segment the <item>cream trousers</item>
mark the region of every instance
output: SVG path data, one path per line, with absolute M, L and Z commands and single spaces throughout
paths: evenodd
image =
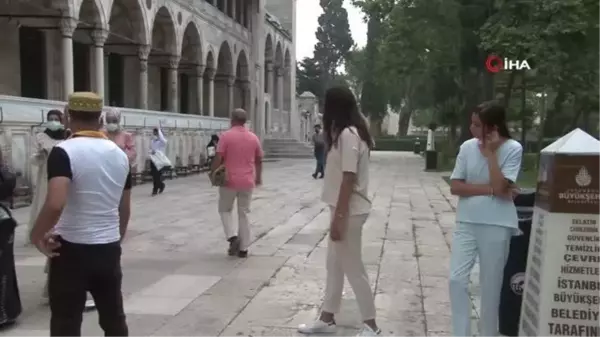
M 219 187 L 219 193 L 218 210 L 221 218 L 226 238 L 227 239 L 237 235 L 240 241 L 240 251 L 246 251 L 250 244 L 250 225 L 248 217 L 252 196 L 252 190 L 237 190 L 225 187 Z M 233 226 L 233 219 L 232 217 L 233 205 L 237 198 L 238 227 L 237 234 Z
M 327 260 L 326 265 L 327 273 L 327 277 L 324 301 L 322 311 L 335 314 L 339 312 L 340 308 L 344 285 L 344 274 L 347 278 L 355 295 L 363 321 L 375 319 L 376 315 L 375 310 L 374 297 L 366 271 L 362 259 L 362 228 L 368 217 L 368 214 L 349 216 L 347 230 L 341 241 L 328 241 Z M 335 215 L 335 210 L 331 208 L 331 216 Z

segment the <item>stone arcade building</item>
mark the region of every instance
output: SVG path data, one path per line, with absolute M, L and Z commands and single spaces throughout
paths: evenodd
M 38 131 L 47 111 L 54 108 L 62 109 L 67 96 L 74 91 L 96 91 L 105 98 L 105 104 L 122 108 L 125 128 L 135 132 L 139 150 L 138 167 L 145 164 L 150 132 L 161 121 L 169 139 L 168 157 L 183 166 L 200 161 L 207 137 L 227 127 L 229 113 L 236 107 L 242 107 L 250 112 L 252 129 L 263 138 L 300 138 L 300 120 L 295 107 L 295 52 L 294 48 L 295 14 L 296 0 L 0 0 L 0 141 L 4 156 L 28 181 L 35 173 L 29 162 L 32 152 L 31 136 Z M 281 23 L 272 13 L 282 16 Z

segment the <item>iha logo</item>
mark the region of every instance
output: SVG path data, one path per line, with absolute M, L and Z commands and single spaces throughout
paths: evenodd
M 488 71 L 493 73 L 497 73 L 503 70 L 532 70 L 527 60 L 514 60 L 506 58 L 502 58 L 497 55 L 489 55 L 486 60 L 485 66 Z

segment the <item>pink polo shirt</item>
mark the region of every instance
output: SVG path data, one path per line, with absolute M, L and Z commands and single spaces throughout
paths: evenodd
M 258 137 L 244 126 L 235 126 L 221 134 L 217 147 L 217 153 L 222 156 L 227 173 L 227 187 L 238 190 L 247 190 L 255 187 L 255 158 L 263 158 L 263 151 Z

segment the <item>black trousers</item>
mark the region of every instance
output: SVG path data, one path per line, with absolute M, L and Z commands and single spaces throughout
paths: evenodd
M 81 336 L 81 330 L 82 318 L 88 291 L 92 296 L 95 302 L 99 317 L 99 323 L 106 336 L 128 336 L 128 329 L 124 312 L 121 288 L 122 279 L 121 262 L 121 247 L 119 242 L 91 245 L 73 243 L 60 239 L 61 246 L 58 250 L 59 255 L 51 259 L 49 273 L 49 296 L 51 313 L 50 336 Z
M 162 188 L 164 183 L 162 180 L 162 175 L 161 170 L 160 172 L 152 161 L 151 162 L 151 173 L 153 184 L 153 188 L 152 193 L 154 194 L 158 192 L 158 190 Z
M 322 176 L 323 174 L 324 176 L 324 164 L 325 166 L 324 159 L 325 155 L 323 147 L 315 147 L 314 152 L 315 157 L 316 161 L 316 168 L 314 174 L 315 176 L 319 174 Z

